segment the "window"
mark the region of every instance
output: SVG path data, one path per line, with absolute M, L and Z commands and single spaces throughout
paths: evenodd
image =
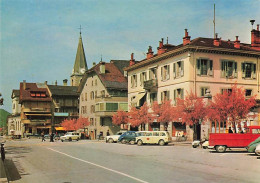
M 118 109 L 118 103 L 106 103 L 106 111 L 117 111 Z
M 157 68 L 151 68 L 149 71 L 149 80 L 156 79 L 157 79 Z
M 177 102 L 177 98 L 184 99 L 184 89 L 183 88 L 179 88 L 175 90 L 174 91 L 174 104 L 175 106 Z
M 245 96 L 247 97 L 251 97 L 252 95 L 252 90 L 250 89 L 246 89 L 245 92 Z
M 184 76 L 184 61 L 179 61 L 173 64 L 173 72 L 174 78 L 178 78 Z
M 205 96 L 206 92 L 209 88 L 207 87 L 202 87 L 201 90 L 201 96 Z
M 213 76 L 213 62 L 212 60 L 204 59 L 198 59 L 197 62 L 197 75 L 208 76 Z
M 95 98 L 97 98 L 97 91 L 95 91 Z
M 91 111 L 89 112 L 94 113 L 95 111 L 95 105 L 91 105 Z
M 242 72 L 242 78 L 245 78 L 256 79 L 256 64 L 252 63 L 243 63 L 241 64 Z
M 119 103 L 119 109 L 124 111 L 128 111 L 128 103 Z
M 84 101 L 84 95 L 82 93 L 81 97 L 81 101 Z
M 169 100 L 170 96 L 169 98 L 170 95 L 170 92 L 168 91 L 164 91 L 162 92 L 161 93 L 161 101 Z
M 221 61 L 221 77 L 232 78 L 237 78 L 237 63 L 233 61 L 223 60 L 225 61 Z
M 142 72 L 140 75 L 140 86 L 144 86 L 144 81 L 148 80 L 147 79 L 146 72 Z
M 170 70 L 169 72 L 170 66 L 168 65 L 164 65 L 166 66 L 162 66 L 161 69 L 161 79 L 162 81 L 170 79 Z
M 95 86 L 97 86 L 97 79 L 95 79 Z
M 94 86 L 94 84 L 93 79 L 91 83 L 92 83 L 92 86 Z
M 93 127 L 93 118 L 90 118 L 90 123 Z
M 85 101 L 87 101 L 87 93 L 85 93 Z
M 137 86 L 137 75 L 132 75 L 131 78 L 131 87 L 133 88 Z
M 105 97 L 105 90 L 102 90 L 101 93 L 101 97 Z
M 157 101 L 157 93 L 150 93 L 150 102 L 152 105 L 154 101 Z
M 232 89 L 230 88 L 226 88 L 228 89 L 221 89 L 221 94 L 224 94 L 224 92 L 231 93 L 232 91 Z
M 90 94 L 90 97 L 92 101 L 95 97 L 94 91 L 93 90 Z

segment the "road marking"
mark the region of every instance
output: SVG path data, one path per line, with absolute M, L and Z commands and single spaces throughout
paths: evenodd
M 94 163 L 78 158 L 62 152 L 55 150 L 51 148 L 46 148 L 53 151 L 64 155 L 77 160 L 90 164 L 94 166 L 96 166 L 100 168 L 102 168 L 109 171 L 125 176 L 140 182 L 144 183 L 148 183 L 148 182 L 134 177 L 124 173 L 108 168 Z

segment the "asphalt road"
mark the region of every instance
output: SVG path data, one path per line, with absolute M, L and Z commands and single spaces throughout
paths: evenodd
M 221 154 L 211 150 L 206 150 L 199 148 L 193 149 L 191 145 L 179 144 L 171 144 L 167 146 L 146 145 L 142 146 L 118 144 L 109 144 L 102 142 L 95 141 L 61 142 L 43 142 L 39 139 L 32 139 L 24 141 L 6 141 L 7 159 L 15 164 L 20 176 L 12 175 L 15 177 L 12 182 L 35 183 L 114 183 L 160 183 L 164 183 L 211 182 L 260 182 L 260 160 L 253 154 L 249 154 L 243 149 L 236 150 Z

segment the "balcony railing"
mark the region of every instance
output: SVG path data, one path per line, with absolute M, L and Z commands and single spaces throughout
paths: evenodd
M 157 79 L 153 79 L 145 81 L 144 82 L 144 89 L 149 90 L 157 89 L 158 88 L 158 84 Z

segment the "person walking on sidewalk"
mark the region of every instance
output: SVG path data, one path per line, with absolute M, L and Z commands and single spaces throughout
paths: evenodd
M 41 134 L 42 138 L 42 142 L 45 141 L 44 133 L 42 132 Z

